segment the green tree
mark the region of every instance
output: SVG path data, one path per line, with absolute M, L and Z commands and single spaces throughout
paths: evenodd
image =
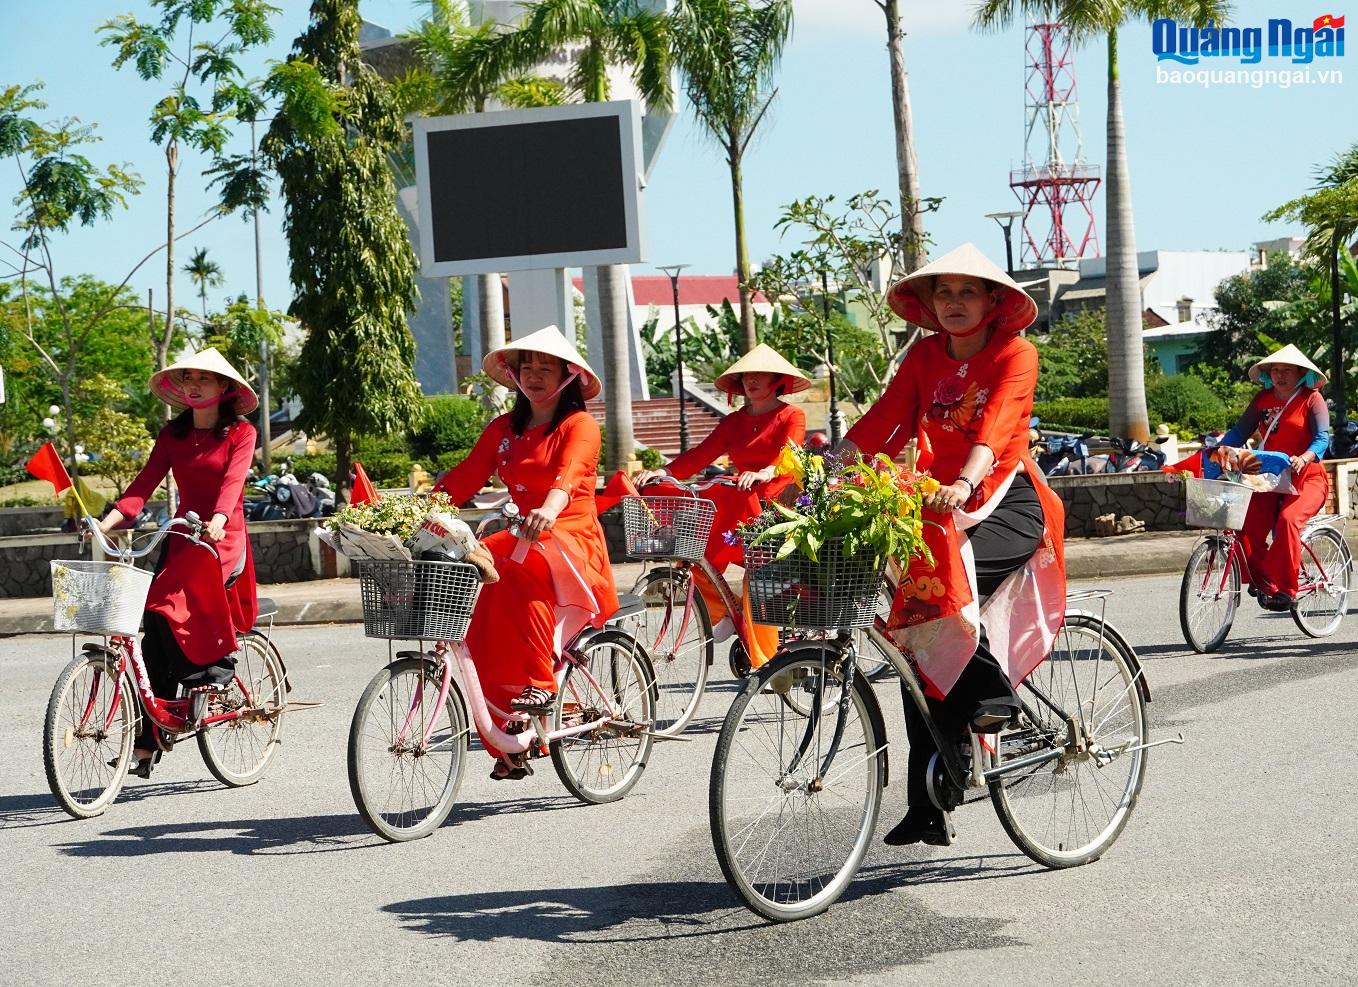
M 217 348 L 258 392 L 260 381 L 262 354 L 268 352 L 271 369 L 282 378 L 288 376 L 290 359 L 283 345 L 285 315 L 262 307 L 242 293 L 221 313 L 205 324 L 202 345 Z
M 118 409 L 118 405 L 126 400 L 125 386 L 97 371 L 76 385 L 76 401 L 83 407 L 94 408 L 91 413 L 81 415 L 76 422 L 76 437 L 91 457 L 91 464 L 83 471 L 97 473 L 114 482 L 119 497 L 143 465 L 152 445 L 152 438 L 144 420 Z
M 792 26 L 792 0 L 678 0 L 671 15 L 675 62 L 682 76 L 687 96 L 704 131 L 724 152 L 730 175 L 744 350 L 749 351 L 758 343 L 751 299 L 751 272 L 745 227 L 743 165 L 750 144 L 776 94 L 772 81 Z
M 1142 310 L 1118 56 L 1119 29 L 1127 22 L 1169 16 L 1187 25 L 1202 26 L 1209 21 L 1226 22 L 1232 6 L 1226 0 L 984 0 L 974 9 L 973 24 L 984 31 L 1008 28 L 1018 17 L 1032 15 L 1059 22 L 1068 27 L 1078 42 L 1096 36 L 1106 36 L 1108 96 L 1105 185 L 1106 208 L 1105 245 L 1109 355 L 1110 428 L 1113 433 L 1145 441 L 1149 438 L 1142 354 Z
M 298 422 L 303 429 L 328 434 L 335 444 L 338 482 L 346 483 L 355 437 L 401 433 L 421 415 L 421 395 L 413 372 L 414 340 L 406 318 L 416 299 L 416 259 L 396 203 L 396 191 L 386 155 L 406 138 L 404 124 L 388 85 L 360 60 L 358 0 L 313 0 L 310 26 L 296 39 L 290 59 L 272 71 L 265 90 L 282 98 L 282 106 L 260 148 L 280 176 L 294 299 L 289 312 L 307 331 L 293 380 L 304 407 Z
M 203 320 L 207 321 L 207 291 L 209 287 L 220 287 L 225 279 L 218 264 L 207 257 L 207 247 L 200 247 L 192 254 L 190 259 L 183 269 L 198 288 L 201 302 Z
M 634 0 L 540 0 L 527 6 L 522 20 L 512 30 L 479 32 L 466 44 L 452 46 L 439 64 L 438 85 L 443 92 L 467 94 L 496 88 L 503 96 L 506 85 L 523 85 L 523 75 L 566 46 L 579 46 L 565 87 L 570 97 L 587 102 L 603 102 L 611 98 L 610 66 L 626 66 L 642 99 L 652 109 L 669 110 L 674 100 L 670 83 L 670 43 L 667 18 L 640 8 Z M 630 356 L 627 328 L 626 265 L 609 265 L 596 268 L 604 352 L 596 365 L 606 368 L 605 393 L 607 413 L 605 469 L 621 469 L 633 458 L 635 446 L 631 421 Z
M 163 146 L 166 163 L 166 277 L 165 328 L 157 345 L 157 367 L 168 364 L 176 316 L 174 290 L 176 241 L 192 232 L 176 233 L 176 190 L 182 149 L 189 148 L 220 157 L 231 134 L 229 123 L 235 116 L 252 120 L 261 107 L 259 94 L 247 82 L 237 60 L 250 49 L 268 42 L 274 36 L 268 20 L 279 9 L 259 0 L 150 0 L 151 8 L 161 12 L 159 23 L 144 23 L 131 14 L 118 16 L 101 26 L 102 44 L 117 49 L 113 62 L 115 69 L 131 62 L 142 80 L 158 80 L 171 73 L 171 88 L 153 106 L 150 121 L 151 142 Z M 213 215 L 192 229 L 201 228 Z
M 1298 304 L 1320 305 L 1313 291 L 1314 273 L 1285 252 L 1276 252 L 1267 257 L 1266 264 L 1230 277 L 1219 283 L 1215 291 L 1216 310 L 1211 319 L 1212 329 L 1198 346 L 1199 363 L 1226 369 L 1233 380 L 1244 380 L 1247 367 L 1265 355 L 1259 332 L 1269 337 L 1301 342 L 1292 338 L 1298 325 Z

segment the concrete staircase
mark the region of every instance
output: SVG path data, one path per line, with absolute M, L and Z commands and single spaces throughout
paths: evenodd
M 632 405 L 632 417 L 634 438 L 637 445 L 655 449 L 668 460 L 679 454 L 679 403 L 676 397 L 664 397 L 643 401 L 635 401 Z M 690 449 L 708 436 L 723 417 L 703 403 L 690 397 L 684 403 Z M 588 402 L 587 408 L 601 425 L 605 424 L 605 406 L 601 398 Z

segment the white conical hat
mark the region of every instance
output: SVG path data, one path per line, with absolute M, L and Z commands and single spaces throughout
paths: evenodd
M 987 258 L 974 244 L 966 243 L 897 282 L 888 292 L 888 304 L 897 314 L 909 321 L 933 330 L 942 329 L 933 310 L 932 293 L 935 277 L 944 274 L 977 277 L 995 283 L 1001 291 L 1001 300 L 998 313 L 993 317 L 993 323 L 998 330 L 1018 333 L 1029 326 L 1037 319 L 1038 309 L 1036 302 L 1005 272 Z
M 562 359 L 567 365 L 579 371 L 583 395 L 587 401 L 596 397 L 602 389 L 601 382 L 574 346 L 555 325 L 549 325 L 488 353 L 483 361 L 483 371 L 498 383 L 514 390 L 517 386 L 514 379 L 522 352 L 539 352 Z
M 151 376 L 148 383 L 150 391 L 177 410 L 184 410 L 187 406 L 176 393 L 178 387 L 175 375 L 185 370 L 192 369 L 209 371 L 236 384 L 237 397 L 236 414 L 246 415 L 258 408 L 259 402 L 254 390 L 216 348 L 210 347 L 185 357 Z
M 760 343 L 720 375 L 713 384 L 716 388 L 728 394 L 744 395 L 740 375 L 749 372 L 764 372 L 781 375 L 786 379 L 786 393 L 796 393 L 809 388 L 811 383 L 804 373 L 767 344 Z
M 1248 373 L 1251 380 L 1258 383 L 1260 379 L 1260 373 L 1263 367 L 1275 364 L 1286 364 L 1293 365 L 1315 374 L 1316 378 L 1316 387 L 1324 387 L 1327 382 L 1327 377 L 1299 348 L 1292 344 L 1288 344 L 1251 366 Z

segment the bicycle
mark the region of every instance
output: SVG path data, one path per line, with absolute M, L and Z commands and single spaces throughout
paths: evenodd
M 1199 654 L 1218 651 L 1230 632 L 1239 603 L 1243 571 L 1248 564 L 1238 530 L 1243 525 L 1249 501 L 1249 488 L 1229 481 L 1188 479 L 1188 523 L 1215 529 L 1196 541 L 1186 564 L 1179 595 L 1179 619 L 1186 642 Z M 1343 532 L 1347 520 L 1336 514 L 1318 515 L 1306 523 L 1301 534 L 1302 554 L 1297 595 L 1289 611 L 1301 632 L 1312 638 L 1328 637 L 1337 630 L 1347 610 L 1347 601 L 1353 573 L 1353 560 Z
M 48 702 L 44 725 L 43 758 L 49 786 L 60 807 L 74 818 L 99 816 L 116 799 L 128 773 L 140 716 L 146 716 L 154 725 L 162 751 L 177 743 L 195 736 L 203 760 L 214 777 L 229 788 L 257 783 L 271 761 L 280 741 L 288 685 L 282 656 L 270 638 L 276 608 L 269 599 L 259 599 L 259 619 L 269 621 L 237 636 L 237 664 L 228 684 L 197 689 L 181 699 L 155 696 L 136 637 L 153 573 L 131 565 L 149 554 L 172 532 L 217 555 L 200 537 L 203 524 L 192 511 L 183 518 L 169 519 L 150 534 L 148 543 L 140 550 L 112 545 L 91 516 L 83 520 L 107 556 L 117 561 L 64 560 L 52 562 L 56 630 L 72 631 L 73 657 L 57 679 Z M 75 655 L 75 634 L 102 635 L 104 643 L 87 642 Z
M 1021 683 L 1018 725 L 993 735 L 972 735 L 965 746 L 941 735 L 930 714 L 914 664 L 884 637 L 869 591 L 852 601 L 836 592 L 841 562 L 828 563 L 815 581 L 831 605 L 824 618 L 798 613 L 800 627 L 825 624 L 823 639 L 792 642 L 749 680 L 730 708 L 719 736 L 710 776 L 709 818 L 714 848 L 724 877 L 748 909 L 772 921 L 793 921 L 821 913 L 839 898 L 857 872 L 872 839 L 888 774 L 889 742 L 879 701 L 858 667 L 858 653 L 847 628 L 862 626 L 899 676 L 939 749 L 929 766 L 928 789 L 934 804 L 946 813 L 988 795 L 1008 836 L 1029 858 L 1048 868 L 1072 867 L 1096 860 L 1114 843 L 1126 825 L 1144 781 L 1149 747 L 1183 742 L 1182 736 L 1150 742 L 1146 706 L 1152 698 L 1134 650 L 1102 616 L 1107 590 L 1069 594 L 1065 623 L 1051 656 Z M 801 715 L 782 698 L 798 687 L 813 697 Z M 783 595 L 798 586 L 798 577 L 782 575 Z M 1082 607 L 1098 600 L 1097 614 Z
M 740 598 L 704 554 L 715 513 L 715 504 L 697 495 L 714 486 L 736 487 L 735 480 L 726 476 L 688 483 L 667 477 L 646 486 L 670 486 L 684 491 L 681 496 L 643 495 L 622 498 L 626 547 L 629 557 L 663 563 L 642 573 L 630 591 L 647 605 L 628 625 L 630 632 L 642 643 L 655 666 L 659 701 L 655 731 L 668 738 L 680 734 L 696 715 L 716 653 L 712 621 L 705 598 L 697 591 L 696 576 L 701 573 L 717 591 L 735 628 L 727 659 L 734 677 L 743 679 L 749 675 L 750 630 Z M 890 672 L 888 660 L 864 658 L 864 673 L 874 680 Z M 883 617 L 890 604 L 890 596 L 883 592 L 877 605 Z M 869 642 L 860 636 L 859 647 L 866 655 Z
M 420 641 L 419 650 L 399 650 L 366 687 L 355 709 L 348 738 L 347 763 L 351 794 L 361 816 L 376 834 L 394 843 L 428 836 L 444 822 L 455 804 L 469 749 L 468 700 L 475 726 L 500 752 L 550 757 L 557 774 L 571 795 L 590 805 L 619 800 L 633 788 L 646 768 L 653 739 L 656 696 L 651 661 L 643 648 L 615 623 L 643 608 L 641 601 L 627 598 L 602 630 L 586 626 L 564 635 L 568 640 L 553 664 L 558 693 L 547 716 L 504 711 L 485 700 L 475 665 L 463 642 L 480 588 L 478 569 L 465 563 L 425 561 L 362 561 L 359 566 L 365 635 L 371 638 Z M 493 716 L 521 728 L 519 733 L 502 730 L 492 722 Z

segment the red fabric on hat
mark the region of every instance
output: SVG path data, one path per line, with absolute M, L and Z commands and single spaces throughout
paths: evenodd
M 49 441 L 42 446 L 26 465 L 27 471 L 36 478 L 50 482 L 58 496 L 74 485 L 53 444 Z

